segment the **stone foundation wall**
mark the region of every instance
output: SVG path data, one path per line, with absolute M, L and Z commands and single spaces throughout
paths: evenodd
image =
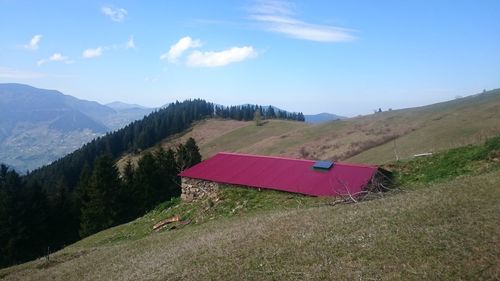
M 181 198 L 183 201 L 188 202 L 207 198 L 216 199 L 218 196 L 218 191 L 219 187 L 218 183 L 202 180 L 184 177 L 181 180 L 181 190 L 182 188 Z

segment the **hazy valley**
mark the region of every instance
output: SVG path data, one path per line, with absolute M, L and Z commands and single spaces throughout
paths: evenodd
M 0 162 L 7 164 L 21 171 L 31 170 L 47 164 L 75 150 L 95 138 L 122 127 L 151 113 L 154 109 L 116 104 L 102 105 L 96 102 L 85 101 L 66 95 L 54 90 L 46 90 L 20 84 L 0 84 Z

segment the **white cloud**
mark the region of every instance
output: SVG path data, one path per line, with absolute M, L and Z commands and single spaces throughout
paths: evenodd
M 135 44 L 133 36 L 131 36 L 125 45 L 125 49 L 133 49 L 135 48 Z
M 101 12 L 112 20 L 116 22 L 122 22 L 125 18 L 127 14 L 127 12 L 125 9 L 121 8 L 116 8 L 109 6 L 102 6 L 101 8 Z
M 216 52 L 212 51 L 204 52 L 199 51 L 195 51 L 190 54 L 187 59 L 187 65 L 193 67 L 214 67 L 223 66 L 228 64 L 242 61 L 247 59 L 252 58 L 257 56 L 257 52 L 250 46 L 245 46 L 243 47 L 233 47 L 226 50 Z
M 59 53 L 54 53 L 49 59 L 49 60 L 54 61 L 64 61 L 68 60 L 68 57 L 64 56 Z
M 261 1 L 256 1 L 256 4 L 250 9 L 254 12 L 260 14 L 273 14 L 290 15 L 290 16 L 294 14 L 294 9 L 293 4 L 287 1 L 277 0 L 265 0 L 267 1 L 259 0 Z
M 127 49 L 133 49 L 135 48 L 135 44 L 134 37 L 130 36 L 127 42 L 120 44 L 116 44 L 104 46 L 100 46 L 96 48 L 91 48 L 85 49 L 82 53 L 82 57 L 85 58 L 93 58 L 101 56 L 104 52 Z
M 50 61 L 59 62 L 63 62 L 67 64 L 70 64 L 74 62 L 74 61 L 69 59 L 67 56 L 63 56 L 62 54 L 58 53 L 54 53 L 53 55 L 48 58 L 39 60 L 37 63 L 38 66 L 40 66 Z
M 183 53 L 187 50 L 191 48 L 197 48 L 202 46 L 202 44 L 200 40 L 193 40 L 191 37 L 187 36 L 182 38 L 178 41 L 178 42 L 170 47 L 169 51 L 161 55 L 160 58 L 162 60 L 166 60 L 172 63 L 178 62 L 177 61 L 177 59 L 182 56 Z
M 82 56 L 85 58 L 91 58 L 98 57 L 102 55 L 102 47 L 99 47 L 94 49 L 90 48 L 89 48 L 83 51 Z
M 289 2 L 283 1 L 258 1 L 251 9 L 252 15 L 251 13 L 250 18 L 262 24 L 265 29 L 269 31 L 284 34 L 291 37 L 299 39 L 321 42 L 342 42 L 355 40 L 355 38 L 352 34 L 352 30 L 329 25 L 314 24 L 303 21 L 295 17 L 294 7 Z
M 43 35 L 34 35 L 28 44 L 24 45 L 23 47 L 28 50 L 37 50 L 39 48 L 39 44 L 41 40 L 42 36 Z

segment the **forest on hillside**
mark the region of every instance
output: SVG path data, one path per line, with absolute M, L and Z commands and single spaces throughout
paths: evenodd
M 304 115 L 300 113 L 290 113 L 273 108 L 254 105 L 233 106 L 229 107 L 217 106 L 203 100 L 196 99 L 173 103 L 121 129 L 97 138 L 70 154 L 50 164 L 22 176 L 4 165 L 0 165 L 0 267 L 16 264 L 45 255 L 89 235 L 110 227 L 135 219 L 153 208 L 158 204 L 180 195 L 180 179 L 177 175 L 181 171 L 201 161 L 201 156 L 195 140 L 191 138 L 173 149 L 164 150 L 158 147 L 153 153 L 145 153 L 136 167 L 128 162 L 122 175 L 114 165 L 117 158 L 127 152 L 140 151 L 153 146 L 164 138 L 185 131 L 196 121 L 208 118 L 220 118 L 244 121 L 252 120 L 257 116 L 263 119 L 282 119 L 304 121 Z

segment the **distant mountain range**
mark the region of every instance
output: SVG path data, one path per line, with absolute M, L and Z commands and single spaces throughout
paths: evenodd
M 304 115 L 305 119 L 305 122 L 310 123 L 319 123 L 337 120 L 345 119 L 348 117 L 345 117 L 329 113 L 318 113 L 320 114 L 310 115 Z
M 148 108 L 140 105 L 134 104 L 130 104 L 118 101 L 113 101 L 115 102 L 108 103 L 104 105 L 106 106 L 119 111 L 121 110 L 138 109 L 150 109 Z
M 309 115 L 304 115 L 305 119 L 305 122 L 310 123 L 320 123 L 337 120 L 346 119 L 347 117 L 337 115 L 329 113 L 321 113 L 317 114 Z M 266 106 L 261 106 L 266 109 L 270 107 L 271 107 L 276 111 L 283 111 L 290 112 L 282 109 L 272 105 L 264 105 Z M 247 106 L 252 104 L 244 104 L 240 106 Z M 218 104 L 220 106 L 224 106 L 219 104 Z
M 34 169 L 49 163 L 75 150 L 91 140 L 97 137 L 120 128 L 151 113 L 156 108 L 150 108 L 135 104 L 129 104 L 118 101 L 112 102 L 104 105 L 94 101 L 82 100 L 55 90 L 40 89 L 28 85 L 12 83 L 0 84 L 0 163 L 4 163 L 21 172 Z M 345 118 L 334 114 L 322 113 L 315 115 L 305 115 L 306 122 L 315 123 L 330 121 Z
M 321 113 L 317 114 L 309 115 L 304 115 L 305 119 L 305 122 L 310 123 L 320 123 L 344 119 L 348 118 L 346 117 L 345 117 L 329 113 Z M 265 108 L 272 107 L 276 111 L 283 111 L 290 112 L 288 111 L 271 105 L 263 106 Z
M 74 150 L 96 137 L 120 128 L 133 121 L 139 119 L 153 111 L 155 109 L 117 102 L 107 105 L 103 105 L 96 102 L 78 99 L 55 90 L 40 89 L 26 85 L 11 83 L 7 84 L 0 84 L 0 162 L 5 163 L 21 171 L 30 170 L 53 161 Z

